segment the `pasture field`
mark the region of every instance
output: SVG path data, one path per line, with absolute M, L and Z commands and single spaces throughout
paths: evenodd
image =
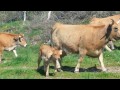
M 73 72 L 75 67 L 77 63 L 77 60 L 79 56 L 78 54 L 70 54 L 64 57 L 62 62 L 63 68 L 62 66 L 63 72 L 56 72 L 58 73 L 54 74 L 54 68 L 52 62 L 50 65 L 50 74 L 49 78 L 52 79 L 119 79 L 120 77 L 120 43 L 119 41 L 115 43 L 117 49 L 112 51 L 113 52 L 104 51 L 104 63 L 106 67 L 108 70 L 108 72 L 101 72 L 100 64 L 99 63 L 97 58 L 93 58 L 86 56 L 81 64 L 80 72 L 79 73 L 75 73 Z M 2 62 L 0 65 L 0 79 L 46 79 L 45 75 L 44 77 L 43 67 L 43 63 L 40 64 L 41 68 L 41 69 L 37 71 L 37 65 L 38 53 L 40 45 L 39 43 L 35 45 L 31 45 L 29 41 L 28 40 L 28 45 L 26 48 L 22 47 L 18 47 L 17 50 L 18 56 L 17 58 L 15 57 L 13 52 L 11 51 L 4 51 L 3 56 Z M 24 32 L 24 28 L 19 26 L 19 25 L 16 21 L 15 23 L 11 23 L 0 26 L 1 29 L 4 30 L 4 28 L 11 26 L 17 26 L 16 29 L 17 27 L 20 31 L 18 32 Z M 28 37 L 32 37 L 34 35 L 40 34 L 40 31 L 35 31 L 34 33 L 32 32 L 28 34 L 27 33 L 23 33 Z M 17 32 L 16 30 L 15 32 Z

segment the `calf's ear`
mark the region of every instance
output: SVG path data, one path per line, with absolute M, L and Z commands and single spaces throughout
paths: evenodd
M 62 55 L 62 50 L 59 50 L 60 55 Z
M 19 37 L 24 37 L 24 34 L 19 34 Z
M 16 41 L 20 40 L 19 39 L 19 36 L 15 36 L 14 39 Z
M 47 57 L 50 58 L 53 54 L 53 52 L 49 52 Z

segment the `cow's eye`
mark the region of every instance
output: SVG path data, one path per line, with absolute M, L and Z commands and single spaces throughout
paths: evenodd
M 117 32 L 118 30 L 117 26 L 116 28 L 115 26 L 114 31 Z

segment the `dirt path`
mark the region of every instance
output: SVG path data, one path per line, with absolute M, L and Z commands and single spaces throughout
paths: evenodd
M 113 66 L 109 67 L 105 67 L 109 70 L 106 72 L 116 73 L 120 73 L 120 67 L 118 66 Z

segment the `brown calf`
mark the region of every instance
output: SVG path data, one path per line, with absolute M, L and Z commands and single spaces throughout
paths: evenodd
M 18 56 L 16 52 L 16 48 L 18 44 L 19 45 L 26 47 L 27 44 L 24 38 L 24 35 L 22 34 L 16 34 L 4 33 L 0 33 L 0 64 L 1 62 L 2 52 L 5 50 L 9 51 L 13 50 L 14 53 L 16 57 Z
M 54 63 L 55 69 L 55 71 L 56 73 L 58 68 L 59 70 L 60 66 L 59 62 L 60 58 L 60 55 L 62 55 L 62 50 L 59 50 L 48 45 L 45 45 L 45 44 L 41 46 L 39 51 L 38 64 L 38 69 L 41 61 L 42 60 L 44 60 L 44 70 L 46 77 L 49 76 L 49 63 L 52 61 Z

